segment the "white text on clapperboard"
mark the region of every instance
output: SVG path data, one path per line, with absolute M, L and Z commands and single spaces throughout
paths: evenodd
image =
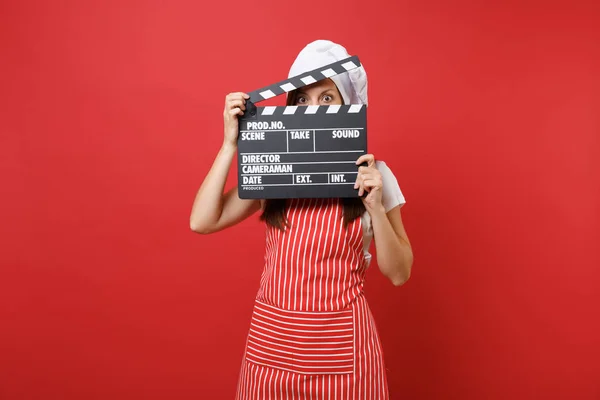
M 341 140 L 350 140 L 360 138 L 363 128 L 339 129 L 334 128 L 326 129 L 286 129 L 282 121 L 259 121 L 246 123 L 246 130 L 240 130 L 240 139 L 245 142 L 266 143 L 254 152 L 241 154 L 241 166 L 242 186 L 249 187 L 308 185 L 341 184 L 353 183 L 356 178 L 355 162 L 357 157 L 351 153 L 361 153 L 363 149 L 339 150 L 340 146 L 334 142 Z M 317 166 L 326 172 L 314 172 Z

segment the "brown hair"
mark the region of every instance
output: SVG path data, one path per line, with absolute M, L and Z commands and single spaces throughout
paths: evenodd
M 269 225 L 282 230 L 283 230 L 290 225 L 285 216 L 286 212 L 286 199 L 270 199 L 266 200 L 264 209 L 260 217 L 260 220 L 264 221 Z M 343 204 L 343 212 L 344 226 L 346 227 L 353 221 L 363 215 L 366 210 L 361 198 L 345 198 L 341 199 Z M 295 90 L 288 93 L 286 105 L 295 105 L 297 94 L 296 90 Z

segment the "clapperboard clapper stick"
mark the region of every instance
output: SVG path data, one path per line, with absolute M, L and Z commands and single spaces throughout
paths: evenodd
M 358 197 L 358 190 L 354 189 L 358 168 L 355 161 L 367 151 L 366 105 L 357 104 L 320 106 L 276 106 L 256 107 L 256 103 L 342 73 L 361 66 L 359 59 L 354 56 L 249 93 L 250 98 L 246 102 L 246 112 L 239 120 L 238 151 L 238 190 L 240 198 L 250 199 L 299 198 L 339 198 Z

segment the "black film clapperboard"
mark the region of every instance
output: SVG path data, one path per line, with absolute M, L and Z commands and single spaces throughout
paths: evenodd
M 274 106 L 258 107 L 253 104 L 345 72 L 361 66 L 359 59 L 354 56 L 249 93 L 250 98 L 246 102 L 246 112 L 239 119 L 238 152 L 238 187 L 239 197 L 245 199 L 301 198 L 338 198 L 358 197 L 358 190 L 354 189 L 358 168 L 355 161 L 367 151 L 366 105 L 357 104 L 322 106 Z

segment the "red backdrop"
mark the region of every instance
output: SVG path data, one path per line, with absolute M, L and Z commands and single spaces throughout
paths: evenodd
M 386 355 L 392 399 L 600 399 L 599 286 L 599 213 L 600 9 L 597 2 L 494 2 L 436 1 L 216 2 L 209 5 L 195 1 L 12 1 L 0 4 L 0 163 L 2 175 L 0 302 L 0 399 L 232 399 L 252 307 L 262 266 L 263 228 L 255 217 L 227 231 L 210 236 L 195 235 L 188 228 L 192 200 L 222 141 L 222 103 L 228 91 L 249 91 L 284 78 L 296 54 L 307 42 L 324 37 L 341 43 L 362 59 L 370 78 L 369 149 L 392 167 L 408 200 L 402 214 L 415 251 L 414 275 L 406 285 L 396 289 L 372 267 L 365 289 L 379 327 Z

